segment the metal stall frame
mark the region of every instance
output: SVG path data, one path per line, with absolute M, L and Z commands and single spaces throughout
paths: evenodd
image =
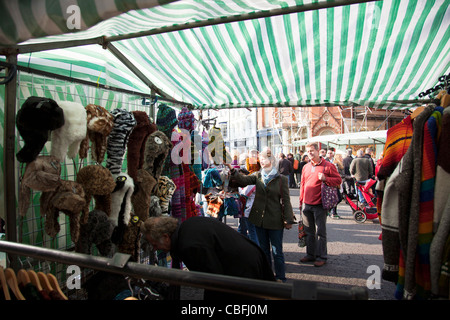
M 117 253 L 111 258 L 83 254 L 43 248 L 6 241 L 0 241 L 0 250 L 18 256 L 23 256 L 70 265 L 129 276 L 135 278 L 169 283 L 175 285 L 182 285 L 238 294 L 244 294 L 253 297 L 266 299 L 299 300 L 368 300 L 368 289 L 361 287 L 352 287 L 348 289 L 337 289 L 321 287 L 315 282 L 300 280 L 296 280 L 291 283 L 283 283 L 199 272 L 167 268 L 137 263 L 129 261 L 130 255 Z

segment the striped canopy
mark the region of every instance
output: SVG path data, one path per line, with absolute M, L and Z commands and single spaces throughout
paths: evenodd
M 1 3 L 0 48 L 19 48 L 19 64 L 149 94 L 151 88 L 164 95 L 191 105 L 196 109 L 277 106 L 360 105 L 382 108 L 401 108 L 418 106 L 420 93 L 439 84 L 439 78 L 450 73 L 450 0 L 324 1 L 223 0 L 137 1 L 93 1 L 45 0 L 27 1 L 12 0 Z M 80 19 L 79 29 L 68 30 L 68 23 L 76 23 L 76 10 L 69 15 L 64 9 L 71 3 L 79 4 Z

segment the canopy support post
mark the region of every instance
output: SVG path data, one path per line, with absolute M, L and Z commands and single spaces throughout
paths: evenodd
M 16 140 L 15 127 L 17 89 L 17 72 L 15 66 L 17 63 L 17 53 L 13 53 L 6 56 L 6 61 L 8 64 L 7 73 L 14 72 L 10 80 L 5 87 L 4 125 L 4 133 L 3 176 L 3 182 L 4 200 L 3 209 L 5 216 L 6 230 L 6 240 L 13 242 L 17 242 L 17 220 L 16 199 L 15 158 L 15 142 Z M 9 256 L 10 265 L 14 269 L 17 262 L 12 256 Z

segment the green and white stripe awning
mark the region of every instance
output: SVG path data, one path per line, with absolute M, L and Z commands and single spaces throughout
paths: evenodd
M 402 108 L 418 104 L 403 104 L 396 101 L 419 99 L 418 94 L 438 84 L 439 77 L 450 73 L 450 0 L 399 0 L 369 1 L 348 5 L 351 1 L 307 1 L 233 0 L 215 1 L 182 0 L 141 9 L 128 7 L 132 1 L 111 1 L 122 14 L 109 18 L 82 31 L 56 35 L 50 31 L 47 37 L 31 39 L 35 34 L 29 31 L 30 39 L 17 45 L 21 52 L 73 45 L 95 43 L 81 47 L 20 54 L 18 59 L 22 64 L 66 74 L 75 67 L 77 77 L 101 79 L 105 84 L 129 88 L 149 94 L 148 82 L 173 98 L 191 104 L 197 108 L 217 108 L 279 106 L 354 105 L 384 108 Z M 32 11 L 37 22 L 39 13 L 51 18 L 58 14 L 48 3 L 69 3 L 70 1 L 45 1 L 47 7 L 39 9 L 29 4 L 28 11 L 22 10 L 22 21 L 26 13 Z M 27 33 L 5 29 L 5 23 L 1 23 L 0 45 L 11 46 L 11 40 L 26 40 L 12 36 Z M 100 1 L 93 1 L 89 12 L 80 6 L 83 21 L 95 21 L 90 14 L 99 18 L 106 15 L 98 12 Z M 107 50 L 103 50 L 98 44 L 115 49 L 135 68 L 130 71 Z M 14 27 L 28 28 L 27 22 Z M 313 9 L 329 5 L 333 7 L 317 10 Z M 37 36 L 42 36 L 45 29 L 41 28 Z M 139 78 L 134 74 L 139 70 Z

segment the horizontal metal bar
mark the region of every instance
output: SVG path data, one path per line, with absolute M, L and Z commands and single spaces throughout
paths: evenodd
M 20 256 L 36 258 L 40 260 L 51 261 L 102 271 L 130 276 L 143 279 L 201 288 L 212 290 L 249 295 L 249 296 L 268 299 L 309 299 L 317 299 L 364 300 L 368 299 L 367 288 L 356 287 L 346 290 L 323 288 L 316 285 L 316 290 L 311 290 L 311 282 L 297 280 L 292 283 L 282 283 L 221 275 L 191 271 L 187 271 L 130 262 L 122 266 L 116 264 L 117 259 L 56 250 L 6 241 L 0 241 L 0 251 Z

